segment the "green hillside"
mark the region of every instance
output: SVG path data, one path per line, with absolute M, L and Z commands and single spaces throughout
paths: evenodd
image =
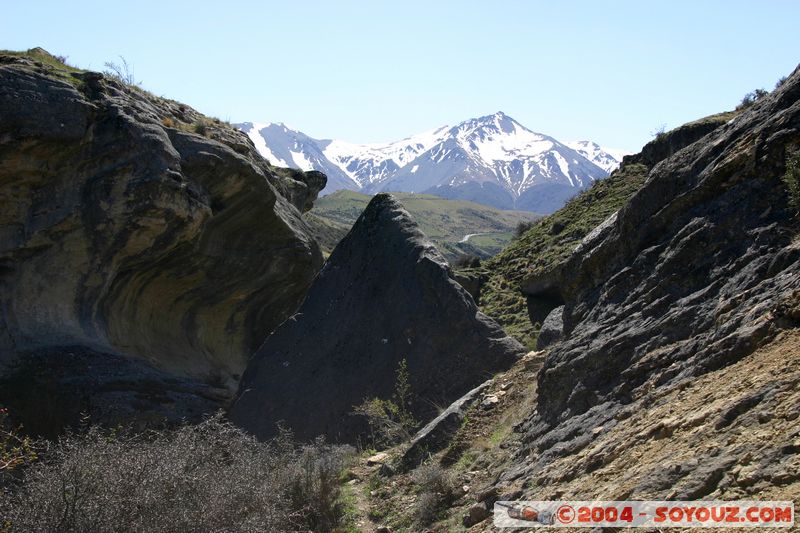
M 486 280 L 483 286 L 480 304 L 483 311 L 496 320 L 512 335 L 530 347 L 534 346 L 538 325 L 532 324 L 528 312 L 526 298 L 520 291 L 520 283 L 524 277 L 532 273 L 546 270 L 556 264 L 566 260 L 582 238 L 614 212 L 624 205 L 642 185 L 647 175 L 648 167 L 640 164 L 629 164 L 614 172 L 610 177 L 600 181 L 568 202 L 561 210 L 543 219 L 533 228 L 485 264 L 478 272 Z
M 451 261 L 462 255 L 473 254 L 486 258 L 496 254 L 511 242 L 518 223 L 534 220 L 540 217 L 530 212 L 500 210 L 468 201 L 448 200 L 432 195 L 405 193 L 393 193 L 411 214 L 422 230 L 437 246 L 442 253 Z M 371 196 L 352 191 L 341 190 L 318 199 L 313 208 L 305 217 L 324 252 L 329 253 L 347 232 L 369 202 Z M 467 235 L 471 235 L 465 242 L 461 242 Z
M 727 112 L 713 115 L 685 124 L 671 131 L 660 134 L 643 148 L 641 153 L 631 157 L 609 177 L 596 183 L 570 200 L 564 207 L 555 213 L 539 220 L 537 224 L 479 268 L 463 270 L 463 275 L 482 278 L 480 304 L 482 311 L 499 322 L 507 332 L 531 348 L 534 347 L 540 324 L 531 315 L 530 303 L 520 289 L 521 282 L 527 277 L 545 272 L 568 259 L 574 249 L 588 233 L 625 204 L 639 189 L 646 179 L 649 171 L 656 163 L 730 120 L 736 113 Z

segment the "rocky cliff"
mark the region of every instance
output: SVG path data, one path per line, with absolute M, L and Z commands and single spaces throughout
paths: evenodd
M 551 311 L 564 302 L 557 285 L 561 277 L 561 273 L 574 249 L 582 239 L 609 216 L 624 206 L 644 183 L 650 170 L 659 162 L 725 124 L 735 116 L 735 111 L 705 117 L 660 134 L 644 146 L 641 153 L 624 157 L 622 165 L 607 178 L 596 183 L 589 189 L 576 196 L 559 211 L 541 220 L 480 268 L 469 272 L 459 272 L 460 275 L 480 279 L 480 305 L 482 310 L 497 321 L 513 336 L 531 348 L 535 347 L 540 328 Z
M 446 261 L 420 231 L 405 209 L 391 196 L 383 193 L 373 198 L 348 235 L 337 245 L 297 314 L 275 331 L 258 351 L 243 378 L 231 414 L 233 420 L 262 439 L 276 434 L 276 423 L 283 420 L 299 439 L 308 439 L 323 434 L 334 440 L 354 442 L 367 434 L 365 421 L 352 415 L 355 406 L 371 398 L 390 399 L 395 391 L 396 370 L 401 360 L 406 359 L 413 398 L 410 411 L 422 422 L 436 415 L 436 406 L 447 405 L 500 369 L 509 367 L 524 351 L 521 345 L 507 336 L 497 324 L 478 311 L 472 297 L 452 279 Z
M 246 136 L 218 120 L 207 118 L 185 105 L 155 96 L 106 75 L 70 68 L 38 48 L 23 54 L 0 54 L 0 250 L 0 349 L 6 361 L 16 353 L 68 345 L 85 346 L 109 354 L 143 359 L 173 374 L 202 378 L 233 388 L 249 357 L 267 335 L 297 308 L 323 259 L 301 216 L 325 184 L 325 176 L 316 172 L 280 171 L 265 163 Z
M 538 376 L 538 409 L 520 427 L 524 442 L 521 453 L 534 459 L 517 464 L 504 478 L 536 480 L 555 461 L 572 457 L 570 470 L 573 477 L 593 471 L 618 458 L 611 451 L 576 462 L 573 458 L 592 442 L 637 411 L 644 412 L 672 393 L 692 387 L 702 375 L 733 365 L 768 344 L 783 330 L 800 327 L 800 247 L 798 222 L 783 183 L 787 158 L 800 147 L 800 69 L 779 89 L 735 118 L 655 165 L 646 182 L 625 206 L 586 236 L 557 276 L 557 285 L 564 299 L 564 341 L 553 345 Z M 774 435 L 756 452 L 733 439 L 717 448 L 710 468 L 676 470 L 658 482 L 656 470 L 639 472 L 639 487 L 623 496 L 668 495 L 658 491 L 681 481 L 687 488 L 672 495 L 680 499 L 698 498 L 714 492 L 733 466 L 776 453 L 791 466 L 791 449 L 780 455 L 791 435 Z M 767 398 L 782 412 L 783 392 L 793 387 L 777 374 L 754 390 L 749 385 L 733 386 L 728 394 L 740 398 L 695 424 L 711 423 L 716 415 L 721 421 L 707 431 L 720 431 Z M 666 438 L 693 415 L 674 403 L 672 412 L 676 419 L 640 438 Z M 618 443 L 619 451 L 631 445 Z

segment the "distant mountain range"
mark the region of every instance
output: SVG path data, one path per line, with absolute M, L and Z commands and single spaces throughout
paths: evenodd
M 602 148 L 591 140 L 563 143 L 549 136 L 531 131 L 503 113 L 499 113 L 465 121 L 453 127 L 446 126 L 392 143 L 359 145 L 338 140 L 316 139 L 279 123 L 261 124 L 248 122 L 236 125 L 252 139 L 260 153 L 275 165 L 323 171 L 329 178 L 322 195 L 343 189 L 372 194 L 384 191 L 428 193 L 446 198 L 468 200 L 503 209 L 517 209 L 546 214 L 557 210 L 573 195 L 608 175 L 620 162 L 624 152 Z

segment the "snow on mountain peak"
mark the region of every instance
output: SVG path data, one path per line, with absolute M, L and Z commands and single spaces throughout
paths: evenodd
M 571 141 L 564 144 L 576 151 L 595 164 L 610 173 L 618 167 L 621 162 L 624 155 L 630 155 L 629 151 L 603 148 L 595 142 L 583 140 L 584 141 Z
M 499 111 L 493 114 L 467 120 L 452 127 L 445 126 L 389 143 L 359 144 L 329 139 L 319 140 L 281 124 L 246 123 L 238 125 L 253 141 L 259 152 L 273 164 L 323 171 L 329 178 L 323 195 L 339 189 L 359 190 L 370 193 L 385 191 L 429 192 L 445 197 L 469 199 L 498 207 L 528 209 L 544 213 L 557 209 L 567 199 L 596 180 L 604 177 L 619 164 L 619 160 L 595 143 L 588 141 L 562 143 L 549 136 L 531 131 L 503 112 Z

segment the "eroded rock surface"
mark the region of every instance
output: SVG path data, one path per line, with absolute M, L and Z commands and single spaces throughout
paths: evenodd
M 160 98 L 97 73 L 54 67 L 27 57 L 0 54 L 0 244 L 0 360 L 7 360 L 16 352 L 50 347 L 82 345 L 106 352 L 145 359 L 160 368 L 181 375 L 214 380 L 233 388 L 249 357 L 267 335 L 295 310 L 323 261 L 318 246 L 310 236 L 298 210 L 308 208 L 325 181 L 323 174 L 273 170 L 257 153 L 245 135 L 182 104 Z
M 298 313 L 278 328 L 258 351 L 245 374 L 230 414 L 235 422 L 263 439 L 275 434 L 277 422 L 284 421 L 302 440 L 324 435 L 334 440 L 354 442 L 368 433 L 364 419 L 352 415 L 355 406 L 370 398 L 390 399 L 395 391 L 396 370 L 401 360 L 406 359 L 413 400 L 411 410 L 420 422 L 430 420 L 436 415 L 435 405 L 445 406 L 490 377 L 492 372 L 506 368 L 525 352 L 521 345 L 506 335 L 498 325 L 478 311 L 472 297 L 451 277 L 447 263 L 420 231 L 407 212 L 391 195 L 381 194 L 374 197 L 347 237 L 337 246 L 314 283 Z
M 623 420 L 648 407 L 668 390 L 690 386 L 699 376 L 736 363 L 773 339 L 780 331 L 800 326 L 800 244 L 795 210 L 789 208 L 783 181 L 787 156 L 800 146 L 800 71 L 795 71 L 784 85 L 733 120 L 655 165 L 642 189 L 598 231 L 586 237 L 561 272 L 558 284 L 565 298 L 563 342 L 553 346 L 538 377 L 538 408 L 519 429 L 525 434 L 521 456 L 532 457 L 506 472 L 505 480 L 521 478 L 546 484 L 541 475 L 556 460 L 575 456 Z M 649 494 L 690 500 L 713 492 L 737 459 L 735 449 L 704 463 L 699 471 L 688 463 L 630 492 L 610 495 L 618 499 Z M 607 449 L 595 461 L 570 468 L 572 477 L 588 473 L 615 459 L 613 449 Z M 742 395 L 775 395 L 786 387 L 777 375 L 771 390 L 742 390 Z M 666 422 L 640 438 L 666 439 L 675 429 Z

